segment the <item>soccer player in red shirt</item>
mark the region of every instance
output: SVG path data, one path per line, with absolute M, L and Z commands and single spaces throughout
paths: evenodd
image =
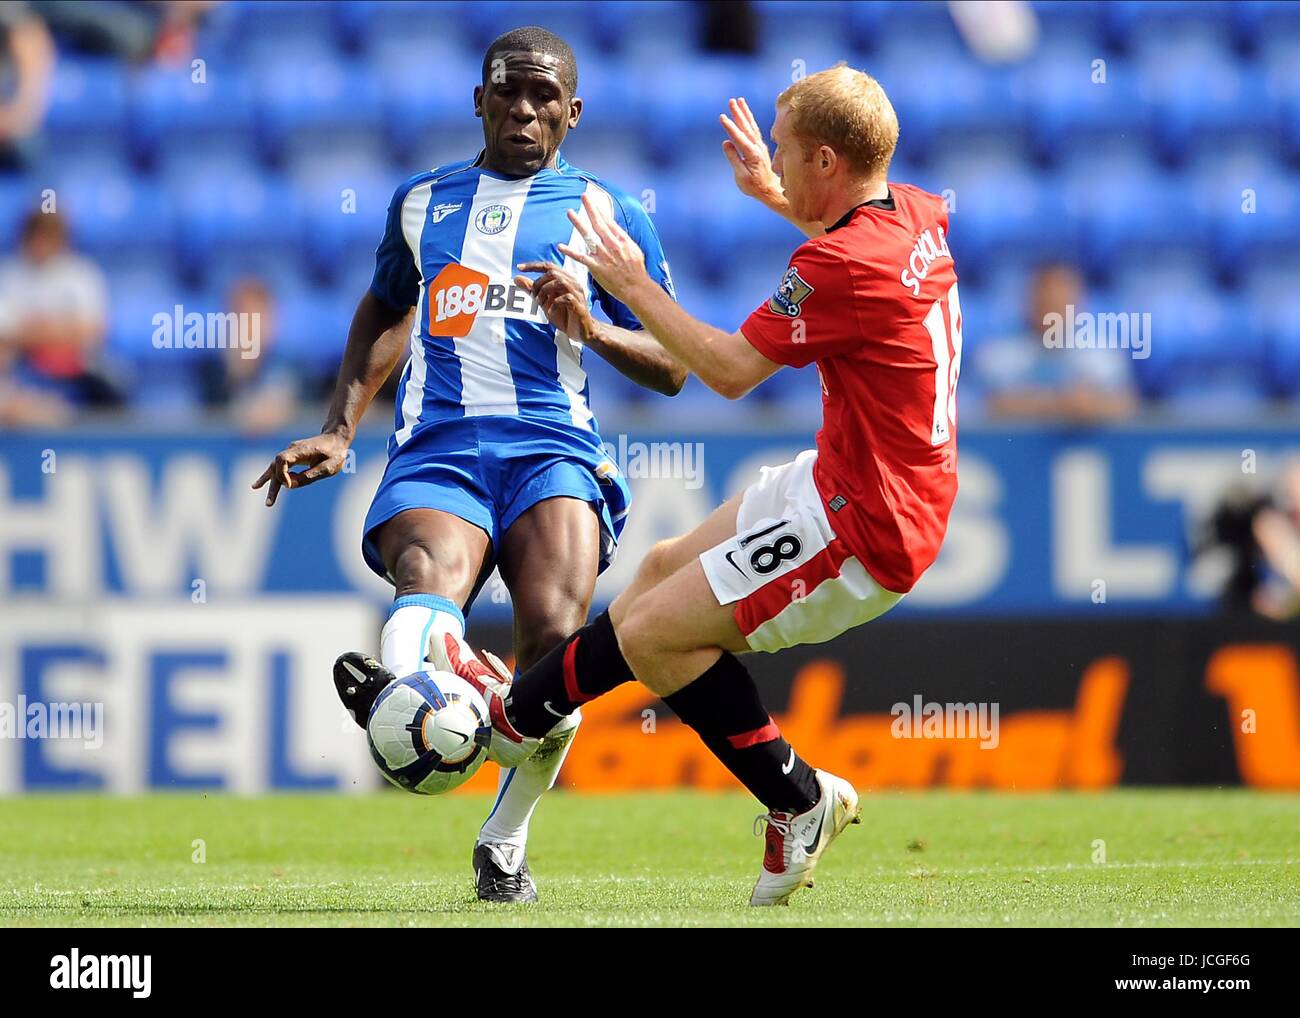
M 592 205 L 582 250 L 561 250 L 588 267 L 604 288 L 626 303 L 659 341 L 707 385 L 728 398 L 739 398 L 783 366 L 818 365 L 825 418 L 814 449 L 771 469 L 689 534 L 657 545 L 612 607 L 518 678 L 507 698 L 492 701 L 494 749 L 509 741 L 525 756 L 560 716 L 625 681 L 638 680 L 657 693 L 768 809 L 766 854 L 750 904 L 782 904 L 810 881 L 821 852 L 859 813 L 857 793 L 847 781 L 808 766 L 782 738 L 737 654 L 825 641 L 886 612 L 906 594 L 938 554 L 956 491 L 955 387 L 960 364 L 961 315 L 942 199 L 886 177 L 898 134 L 897 116 L 881 86 L 866 74 L 842 65 L 802 79 L 778 97 L 772 159 L 745 101 L 732 100 L 724 148 L 741 189 L 801 226 L 811 238 L 795 251 L 774 294 L 731 335 L 695 319 L 650 280 L 637 247 L 619 227 Z M 549 314 L 580 314 L 552 265 L 528 264 L 520 269 L 543 273 L 531 286 Z M 475 662 L 451 661 L 463 673 L 479 667 Z

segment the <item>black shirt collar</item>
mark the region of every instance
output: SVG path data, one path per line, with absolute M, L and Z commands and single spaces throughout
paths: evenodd
M 866 207 L 874 207 L 881 208 L 891 211 L 895 211 L 896 207 L 892 192 L 888 192 L 885 198 L 879 199 L 873 199 L 859 204 L 850 209 L 838 220 L 830 226 L 825 228 L 825 232 L 829 233 L 848 224 L 857 210 Z

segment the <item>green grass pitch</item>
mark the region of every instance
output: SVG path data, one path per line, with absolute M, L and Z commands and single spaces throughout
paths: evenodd
M 1233 791 L 1125 791 L 1092 794 L 888 793 L 863 796 L 863 825 L 849 828 L 822 860 L 816 889 L 799 894 L 790 908 L 757 910 L 746 905 L 763 847 L 749 827 L 758 807 L 744 795 L 687 793 L 587 796 L 552 793 L 534 820 L 529 859 L 543 898 L 539 906 L 490 906 L 474 900 L 468 858 L 487 800 L 466 796 L 437 800 L 404 795 L 239 797 L 195 794 L 121 799 L 77 795 L 12 798 L 0 806 L 0 923 L 7 925 L 429 925 L 433 926 L 636 925 L 951 925 L 1294 926 L 1300 924 L 1300 795 Z M 199 838 L 207 861 L 194 862 Z

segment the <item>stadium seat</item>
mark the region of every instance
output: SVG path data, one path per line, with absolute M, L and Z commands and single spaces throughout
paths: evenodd
M 0 175 L 0 244 L 4 245 L 5 250 L 11 250 L 17 245 L 20 226 L 25 217 L 40 206 L 42 188 L 35 178 L 12 175 Z
M 1281 255 L 1294 248 L 1296 237 L 1300 235 L 1300 191 L 1294 176 L 1267 146 L 1208 149 L 1197 157 L 1189 170 L 1191 199 L 1198 215 L 1208 223 L 1214 237 L 1212 248 L 1218 272 L 1227 279 L 1237 276 L 1246 257 L 1259 258 L 1271 251 Z
M 185 271 L 197 278 L 205 278 L 215 257 L 226 255 L 254 258 L 277 246 L 296 253 L 301 242 L 301 196 L 280 177 L 246 171 L 240 173 L 219 168 L 212 173 L 192 176 L 178 198 L 177 236 L 179 260 Z
M 962 150 L 962 137 L 966 131 L 993 131 L 1004 136 L 1024 130 L 1024 107 L 1013 88 L 1011 71 L 979 65 L 960 43 L 937 44 L 931 39 L 892 33 L 881 41 L 869 69 L 887 90 L 900 118 L 899 150 L 910 159 L 924 160 L 933 155 L 956 154 Z
M 343 352 L 356 300 L 355 295 L 344 295 L 333 288 L 321 289 L 310 286 L 304 279 L 285 283 L 275 290 L 275 351 L 279 359 L 301 365 L 305 371 L 314 376 L 328 374 L 336 369 Z
M 726 110 L 727 99 L 738 96 L 749 97 L 757 113 L 767 107 L 754 97 L 771 91 L 773 98 L 779 88 L 764 88 L 754 61 L 728 56 L 691 56 L 680 53 L 675 60 L 661 67 L 654 88 L 643 90 L 639 95 L 640 119 L 647 134 L 648 151 L 661 165 L 673 165 L 698 152 L 706 145 L 717 147 L 721 140 L 717 117 Z
M 1190 199 L 1187 183 L 1163 173 L 1156 164 L 1120 141 L 1111 146 L 1078 152 L 1067 160 L 1062 176 L 1066 214 L 1080 234 L 1084 263 L 1091 276 L 1108 277 L 1116 262 L 1130 257 L 1141 261 L 1149 252 L 1175 250 L 1202 258 L 1209 241 L 1207 224 L 1185 213 Z
M 166 249 L 171 246 L 175 225 L 174 197 L 145 181 L 131 175 L 113 175 L 89 173 L 70 163 L 53 180 L 59 211 L 67 216 L 75 246 L 102 259 L 117 257 L 121 252 L 145 249 Z
M 313 145 L 344 144 L 339 134 L 353 129 L 379 137 L 382 100 L 379 84 L 369 65 L 353 60 L 341 61 L 319 53 L 309 46 L 284 58 L 253 65 L 252 78 L 256 84 L 258 137 L 264 153 L 270 160 L 280 160 L 297 141 L 305 140 L 308 148 Z
M 884 3 L 849 3 L 847 12 L 849 37 L 856 48 L 865 53 L 873 53 L 880 42 L 891 37 L 923 37 L 934 40 L 937 47 L 950 47 L 958 41 L 958 36 L 946 4 L 935 0 L 922 0 L 918 2 L 902 2 L 894 0 Z
M 1276 398 L 1293 399 L 1300 395 L 1300 295 L 1292 291 L 1277 298 L 1251 303 L 1251 324 L 1261 336 L 1266 353 L 1261 388 L 1267 394 Z
M 386 165 L 379 164 L 361 149 L 351 153 L 339 153 L 316 161 L 308 160 L 289 168 L 291 185 L 301 198 L 305 216 L 301 265 L 319 279 L 334 280 L 348 248 L 357 245 L 372 253 L 382 237 L 388 207 L 398 183 Z
M 1154 137 L 1161 154 L 1171 160 L 1182 160 L 1194 138 L 1212 135 L 1218 138 L 1271 131 L 1276 123 L 1274 111 L 1265 100 L 1264 80 L 1257 70 L 1243 70 L 1233 54 L 1219 42 L 1197 39 L 1183 44 L 1162 40 L 1148 45 L 1141 57 L 1141 70 L 1138 77 L 1138 97 L 1154 113 Z M 1186 88 L 1189 79 L 1198 82 L 1195 90 Z
M 1100 57 L 1096 49 L 1076 39 L 1042 48 L 1030 61 L 1010 72 L 1010 91 L 1025 108 L 1036 151 L 1044 162 L 1057 163 L 1067 144 L 1085 146 L 1099 139 L 1123 138 L 1131 147 L 1144 147 L 1152 126 L 1150 111 L 1141 106 L 1137 91 L 1137 67 L 1119 57 Z
M 1125 0 L 1124 3 L 1102 3 L 1102 26 L 1105 40 L 1110 46 L 1126 51 L 1131 48 L 1134 41 L 1142 39 L 1196 39 L 1219 38 L 1231 40 L 1233 33 L 1232 9 L 1241 5 L 1221 0 L 1201 0 L 1195 4 L 1165 2 L 1161 0 Z
M 240 64 L 210 64 L 204 70 L 202 80 L 195 80 L 195 72 L 188 68 L 149 67 L 138 72 L 132 82 L 132 102 L 131 141 L 138 157 L 151 164 L 157 160 L 161 146 L 180 151 L 205 139 L 218 143 L 239 144 L 239 138 L 251 138 L 254 124 L 252 87 Z
M 125 130 L 128 113 L 127 72 L 120 62 L 101 58 L 88 58 L 62 53 L 56 62 L 50 86 L 49 104 L 44 123 L 44 131 L 57 134 L 74 133 L 82 137 L 89 135 L 119 135 Z

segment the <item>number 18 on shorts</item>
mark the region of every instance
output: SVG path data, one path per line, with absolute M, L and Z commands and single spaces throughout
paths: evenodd
M 721 605 L 734 604 L 736 622 L 752 650 L 772 652 L 794 645 L 823 642 L 881 615 L 899 601 L 903 595 L 882 589 L 834 532 L 813 478 L 817 452 L 809 450 L 783 466 L 762 469 L 760 480 L 745 490 L 738 513 L 736 535 L 699 556 L 709 584 Z

